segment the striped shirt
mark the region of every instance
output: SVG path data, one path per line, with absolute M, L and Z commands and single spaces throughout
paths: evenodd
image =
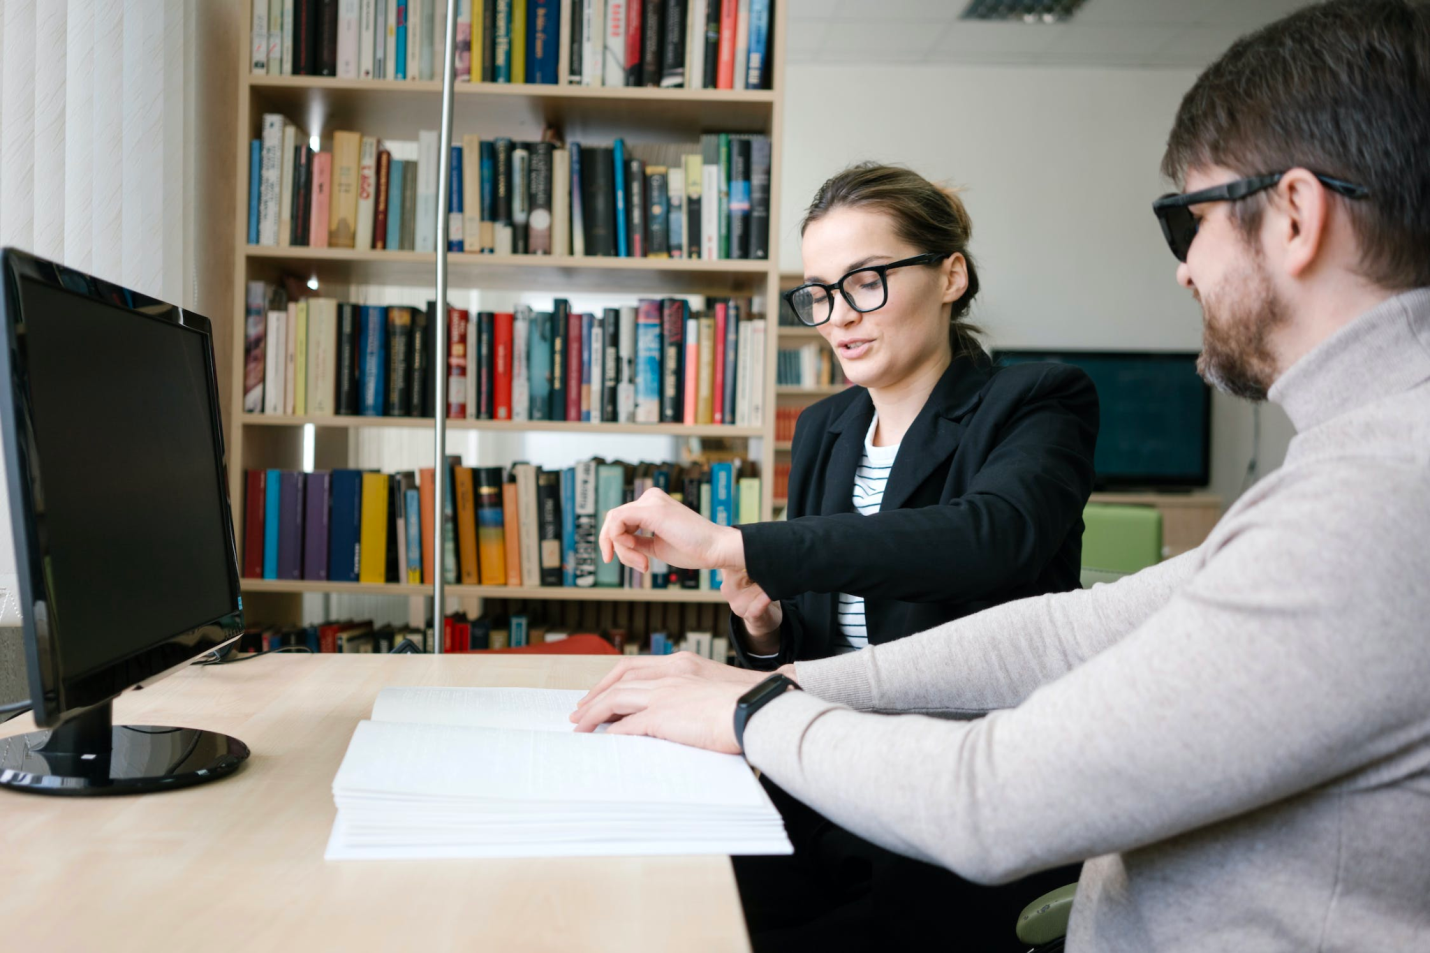
M 875 447 L 873 441 L 879 417 L 876 412 L 864 440 L 864 451 L 855 475 L 852 488 L 852 502 L 856 511 L 863 515 L 879 512 L 885 487 L 900 446 Z M 837 606 L 839 629 L 834 642 L 834 654 L 842 654 L 862 649 L 868 645 L 868 634 L 865 616 L 865 606 L 863 597 L 846 593 L 839 593 Z

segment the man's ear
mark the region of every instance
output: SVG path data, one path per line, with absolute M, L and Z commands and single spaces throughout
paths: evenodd
M 1329 215 L 1330 193 L 1312 173 L 1302 168 L 1295 168 L 1285 173 L 1278 184 L 1276 205 L 1281 214 L 1270 239 L 1282 245 L 1282 260 L 1284 269 L 1290 277 L 1299 277 L 1316 262 L 1325 241 Z
M 942 271 L 943 285 L 942 303 L 951 303 L 957 301 L 968 288 L 968 283 L 967 261 L 962 253 L 953 253 L 948 260 L 944 262 Z

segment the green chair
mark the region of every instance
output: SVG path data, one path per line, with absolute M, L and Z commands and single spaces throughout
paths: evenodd
M 1153 507 L 1090 503 L 1085 508 L 1081 576 L 1082 586 L 1087 587 L 1099 582 L 1111 582 L 1159 562 L 1162 557 L 1162 514 Z M 1037 898 L 1020 913 L 1016 929 L 1019 940 L 1030 945 L 1034 953 L 1056 953 L 1063 949 L 1077 884 L 1068 884 Z
M 1097 582 L 1109 582 L 1157 563 L 1162 559 L 1162 515 L 1155 507 L 1090 503 L 1085 507 L 1083 518 L 1085 526 L 1082 543 L 1082 583 L 1085 588 Z

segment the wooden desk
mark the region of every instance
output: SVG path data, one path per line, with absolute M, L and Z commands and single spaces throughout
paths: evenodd
M 199 727 L 225 732 L 247 743 L 253 754 L 235 776 L 189 789 L 140 796 L 70 799 L 0 791 L 0 916 L 6 949 L 164 953 L 183 950 L 226 951 L 488 951 L 749 951 L 748 938 L 730 861 L 724 857 L 324 862 L 323 853 L 335 812 L 330 786 L 357 722 L 368 716 L 379 688 L 388 685 L 590 687 L 617 660 L 607 657 L 558 656 L 284 655 L 220 666 L 195 667 L 115 701 L 115 721 Z M 28 714 L 0 726 L 0 737 L 34 728 Z

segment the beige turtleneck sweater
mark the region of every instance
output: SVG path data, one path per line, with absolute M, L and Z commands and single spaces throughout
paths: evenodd
M 1393 297 L 1353 321 L 1286 371 L 1269 393 L 1298 428 L 1283 465 L 1239 498 L 1200 548 L 1112 585 L 1019 601 L 860 653 L 796 665 L 803 687 L 762 708 L 745 733 L 747 759 L 787 790 L 837 822 L 888 848 L 990 883 L 1086 858 L 1066 947 L 1074 951 L 1430 950 L 1430 288 Z

